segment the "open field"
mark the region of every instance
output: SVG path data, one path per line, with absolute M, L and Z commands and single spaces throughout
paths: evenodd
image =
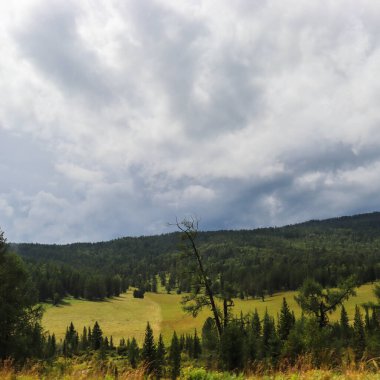
M 46 304 L 46 311 L 43 318 L 43 325 L 46 330 L 56 334 L 58 339 L 63 337 L 66 327 L 72 321 L 80 334 L 84 326 L 93 326 L 94 322 L 98 321 L 104 333 L 108 336 L 112 335 L 117 345 L 121 337 L 130 337 L 135 336 L 140 343 L 144 336 L 146 321 L 150 322 L 156 337 L 161 331 L 167 343 L 174 329 L 180 333 L 193 332 L 195 327 L 200 331 L 207 316 L 211 315 L 208 311 L 204 311 L 196 318 L 184 313 L 181 308 L 181 295 L 161 293 L 146 293 L 145 299 L 133 299 L 131 291 L 116 298 L 100 302 L 77 300 L 69 298 L 65 300 L 65 304 L 57 307 Z M 300 310 L 294 299 L 295 292 L 278 293 L 271 297 L 266 298 L 264 303 L 260 299 L 250 300 L 236 300 L 234 310 L 236 314 L 252 312 L 256 307 L 261 317 L 266 310 L 276 318 L 282 302 L 282 298 L 285 297 L 291 309 L 295 312 L 296 316 L 300 316 Z M 372 291 L 372 285 L 368 284 L 358 288 L 356 297 L 350 298 L 345 304 L 349 317 L 353 319 L 355 305 L 370 301 L 376 301 Z M 331 316 L 331 320 L 336 320 L 339 316 L 339 310 Z
M 140 341 L 143 339 L 147 320 L 150 322 L 154 331 L 159 331 L 162 318 L 160 305 L 147 297 L 144 299 L 133 298 L 130 292 L 118 297 L 100 302 L 80 300 L 69 298 L 65 299 L 64 305 L 58 306 L 46 305 L 46 310 L 44 314 L 42 322 L 45 329 L 55 334 L 58 339 L 63 338 L 66 328 L 72 321 L 80 334 L 84 326 L 93 326 L 96 320 L 99 323 L 104 333 L 108 336 L 112 335 L 116 344 L 118 344 L 121 337 L 135 336 Z

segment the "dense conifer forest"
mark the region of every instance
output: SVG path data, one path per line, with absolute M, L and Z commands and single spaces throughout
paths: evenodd
M 202 254 L 209 276 L 213 278 L 216 293 L 220 292 L 221 281 L 227 283 L 232 297 L 264 297 L 277 291 L 298 289 L 306 278 L 311 276 L 324 286 L 334 286 L 354 274 L 359 284 L 374 281 L 380 278 L 380 213 L 374 213 L 309 222 L 277 228 L 265 228 L 253 230 L 204 232 L 198 231 L 197 244 Z M 36 283 L 41 301 L 51 300 L 57 302 L 66 295 L 91 299 L 101 299 L 118 294 L 130 286 L 146 291 L 156 291 L 158 278 L 168 291 L 189 292 L 195 281 L 191 258 L 186 254 L 178 232 L 159 236 L 127 237 L 106 242 L 59 245 L 25 244 L 12 244 L 12 249 L 25 259 Z

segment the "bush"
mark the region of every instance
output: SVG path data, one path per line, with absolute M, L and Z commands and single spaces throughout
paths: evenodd
M 143 299 L 144 298 L 144 294 L 145 292 L 143 290 L 139 289 L 135 289 L 133 292 L 133 297 L 135 298 L 139 298 Z

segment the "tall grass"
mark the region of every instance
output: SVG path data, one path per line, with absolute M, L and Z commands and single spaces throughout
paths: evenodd
M 275 369 L 258 363 L 245 373 L 235 373 L 212 371 L 203 368 L 187 367 L 182 369 L 180 379 L 195 380 L 241 380 L 245 379 L 256 380 L 304 380 L 308 379 L 317 380 L 341 380 L 345 379 L 354 380 L 380 380 L 379 366 L 380 358 L 368 360 L 364 360 L 359 363 L 349 363 L 341 368 L 334 368 L 327 365 L 317 368 L 313 367 L 312 358 L 307 355 L 299 358 L 293 365 L 286 361 L 281 362 Z M 96 356 L 89 358 L 81 358 L 69 359 L 59 358 L 52 363 L 40 362 L 28 362 L 21 368 L 17 368 L 11 359 L 0 362 L 0 379 L 11 380 L 51 380 L 55 379 L 74 380 L 95 380 L 99 379 L 114 380 L 138 380 L 147 379 L 144 368 L 131 369 L 127 365 L 123 367 L 122 362 L 117 365 L 111 360 L 100 360 Z M 119 369 L 115 373 L 115 367 Z

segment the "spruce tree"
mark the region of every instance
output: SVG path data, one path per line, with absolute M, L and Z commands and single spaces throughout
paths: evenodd
M 356 359 L 358 360 L 362 358 L 365 348 L 366 344 L 365 337 L 365 333 L 364 326 L 361 313 L 358 306 L 356 304 L 355 311 L 354 321 L 353 328 L 353 347 L 355 354 Z
M 344 306 L 342 304 L 340 319 L 340 326 L 341 338 L 345 340 L 349 338 L 350 334 L 350 330 L 349 321 L 348 315 Z
M 49 334 L 47 342 L 46 353 L 46 358 L 50 359 L 51 358 L 55 356 L 56 354 L 57 347 L 56 346 L 56 340 L 54 332 L 52 335 Z
M 20 257 L 8 252 L 8 247 L 3 233 L 0 229 L 0 360 L 10 357 L 17 360 L 23 360 L 31 356 L 36 356 L 35 353 L 43 353 L 40 346 L 36 351 L 34 345 L 41 341 L 42 337 L 37 336 L 40 331 L 41 334 L 40 323 L 42 315 L 42 306 L 36 306 L 38 301 L 37 292 L 30 276 L 24 263 Z
M 152 373 L 155 369 L 156 349 L 154 341 L 153 331 L 148 321 L 146 328 L 144 341 L 142 349 L 141 356 L 141 357 L 146 367 L 146 370 L 148 374 Z
M 274 327 L 271 318 L 268 313 L 267 308 L 266 311 L 264 315 L 263 324 L 262 346 L 263 357 L 264 356 L 265 357 L 270 350 L 269 347 L 270 339 L 273 333 Z
M 368 334 L 369 333 L 372 331 L 372 328 L 369 313 L 368 307 L 365 307 L 365 315 L 364 322 L 365 330 Z
M 164 374 L 165 358 L 166 351 L 163 340 L 162 335 L 161 333 L 159 336 L 157 347 L 156 358 L 156 375 L 158 379 L 162 378 Z
M 280 341 L 277 335 L 273 318 L 269 316 L 267 310 L 264 316 L 263 324 L 262 347 L 262 353 L 263 357 L 267 357 L 271 359 L 275 361 L 280 354 Z
M 252 330 L 256 338 L 260 337 L 261 333 L 261 324 L 260 319 L 258 313 L 256 308 L 252 318 Z
M 283 298 L 282 306 L 280 311 L 278 327 L 278 332 L 279 338 L 283 341 L 284 341 L 288 338 L 289 333 L 293 326 L 293 317 L 285 298 Z
M 375 332 L 378 332 L 380 328 L 378 313 L 376 309 L 374 308 L 372 311 L 371 319 L 371 323 Z
M 83 331 L 80 341 L 80 346 L 81 350 L 86 351 L 88 347 L 88 343 L 87 328 L 85 327 L 84 326 Z
M 91 339 L 92 347 L 94 350 L 98 350 L 101 348 L 103 340 L 103 336 L 102 331 L 97 321 L 96 321 L 93 327 L 92 332 Z
M 240 322 L 236 320 L 233 320 L 226 326 L 223 332 L 220 343 L 220 358 L 221 364 L 225 370 L 230 370 L 240 369 L 243 367 L 244 351 L 244 332 L 241 328 Z
M 76 354 L 78 349 L 79 341 L 77 332 L 72 322 L 71 322 L 69 327 L 66 330 L 65 338 L 66 348 L 66 355 L 70 356 L 72 354 Z
M 175 380 L 180 374 L 181 360 L 181 352 L 179 342 L 179 340 L 175 331 L 174 331 L 171 342 L 169 357 L 171 372 L 170 370 L 171 379 Z
M 126 346 L 126 343 L 124 338 L 121 338 L 119 344 L 119 346 L 117 348 L 117 353 L 120 355 L 126 355 L 128 352 L 129 347 Z
M 214 320 L 210 317 L 208 317 L 204 323 L 203 327 L 202 328 L 202 339 L 203 347 L 208 350 L 212 351 L 217 349 L 218 345 L 218 335 Z
M 199 338 L 197 334 L 197 330 L 195 328 L 194 334 L 192 352 L 192 356 L 194 359 L 198 359 L 200 357 L 202 350 L 201 343 Z
M 109 341 L 107 336 L 106 336 L 103 341 L 103 343 L 102 347 L 106 350 L 110 349 L 109 348 Z
M 179 339 L 179 343 L 181 352 L 184 350 L 185 342 L 185 335 L 183 334 L 181 334 Z
M 129 361 L 133 369 L 134 368 L 135 369 L 139 360 L 140 352 L 136 339 L 133 337 L 129 344 L 128 351 L 128 355 Z

